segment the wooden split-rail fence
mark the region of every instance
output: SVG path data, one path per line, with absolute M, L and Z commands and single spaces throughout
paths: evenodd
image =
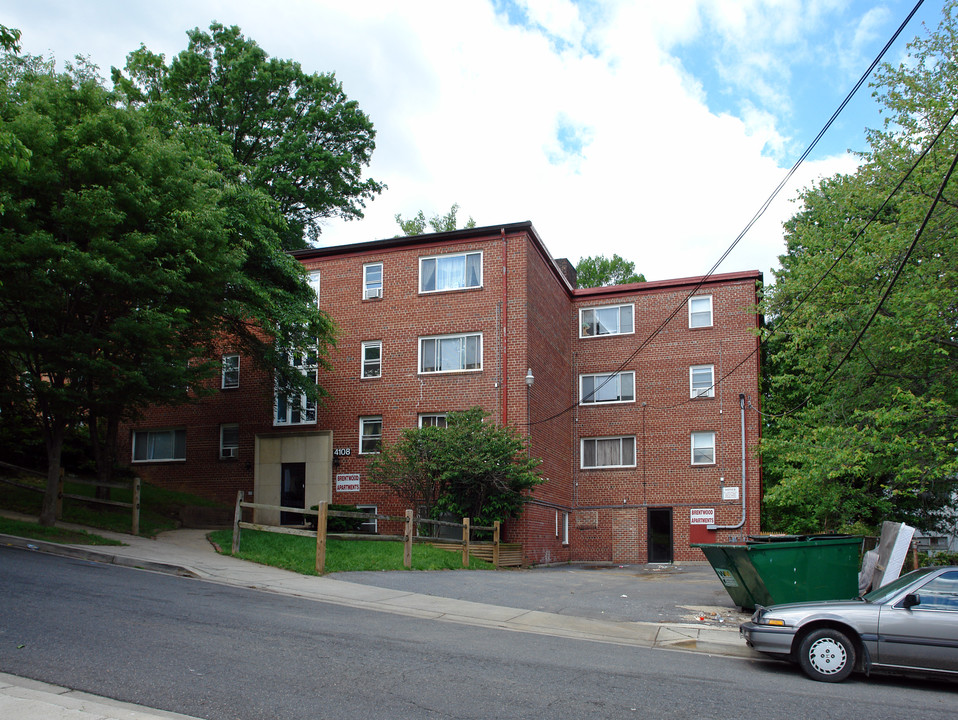
M 105 483 L 95 480 L 91 480 L 74 476 L 68 476 L 61 470 L 58 486 L 56 508 L 56 520 L 62 519 L 63 499 L 69 499 L 87 503 L 114 507 L 127 508 L 131 509 L 131 534 L 139 535 L 140 513 L 141 483 L 140 477 L 135 477 L 129 482 L 115 482 Z M 64 486 L 66 482 L 96 487 L 103 487 L 132 490 L 132 502 L 127 502 L 96 498 L 92 496 L 72 494 L 64 492 Z M 45 488 L 0 477 L 0 481 L 19 488 L 41 493 L 45 493 Z M 46 478 L 44 473 L 20 467 L 4 462 L 0 462 L 3 466 L 17 471 Z
M 238 490 L 233 525 L 232 551 L 234 555 L 240 551 L 241 529 L 247 529 L 302 536 L 316 537 L 316 571 L 321 574 L 325 572 L 325 562 L 327 537 L 349 540 L 382 541 L 402 541 L 404 545 L 403 565 L 410 570 L 412 565 L 412 546 L 416 543 L 430 544 L 443 549 L 461 552 L 463 567 L 468 567 L 470 555 L 487 561 L 497 567 L 517 567 L 522 565 L 522 549 L 519 543 L 502 543 L 500 539 L 500 524 L 497 520 L 493 526 L 474 526 L 468 517 L 459 523 L 415 517 L 412 509 L 406 509 L 404 516 L 392 516 L 362 512 L 329 510 L 327 501 L 320 502 L 317 510 L 270 505 L 243 501 L 243 492 Z M 377 535 L 361 533 L 326 533 L 328 517 L 390 521 L 403 523 L 403 535 Z M 244 509 L 294 513 L 304 516 L 316 517 L 316 531 L 295 527 L 268 525 L 243 521 L 242 516 Z M 414 530 L 417 525 L 461 528 L 462 540 L 417 536 Z M 493 541 L 473 541 L 470 536 L 474 530 L 492 532 Z

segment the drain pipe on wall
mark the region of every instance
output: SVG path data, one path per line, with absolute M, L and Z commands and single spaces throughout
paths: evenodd
M 707 529 L 711 531 L 724 530 L 735 530 L 741 528 L 745 525 L 746 521 L 747 494 L 746 493 L 746 449 L 745 414 L 746 400 L 744 392 L 739 394 L 741 426 L 741 482 L 742 504 L 742 514 L 740 522 L 735 525 L 708 525 Z

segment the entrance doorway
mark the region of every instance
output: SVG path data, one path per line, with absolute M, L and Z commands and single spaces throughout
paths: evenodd
M 648 508 L 648 563 L 673 563 L 673 543 L 672 508 Z
M 306 463 L 301 462 L 297 463 L 282 463 L 281 470 L 281 505 L 287 507 L 305 507 L 306 469 Z M 304 523 L 303 515 L 297 513 L 282 511 L 280 517 L 280 525 L 299 525 Z

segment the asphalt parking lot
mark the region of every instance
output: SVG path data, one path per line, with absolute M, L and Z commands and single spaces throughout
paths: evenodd
M 354 572 L 328 575 L 349 582 L 435 596 L 580 617 L 625 622 L 629 621 L 703 624 L 735 627 L 750 617 L 734 604 L 709 564 L 677 565 L 573 565 L 492 571 Z

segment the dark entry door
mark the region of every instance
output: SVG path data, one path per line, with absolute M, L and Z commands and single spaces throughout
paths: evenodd
M 648 563 L 672 563 L 673 557 L 672 508 L 648 508 Z
M 283 463 L 281 471 L 281 505 L 287 507 L 300 507 L 305 508 L 305 495 L 306 463 Z M 281 511 L 280 525 L 298 525 L 304 522 L 302 514 Z

